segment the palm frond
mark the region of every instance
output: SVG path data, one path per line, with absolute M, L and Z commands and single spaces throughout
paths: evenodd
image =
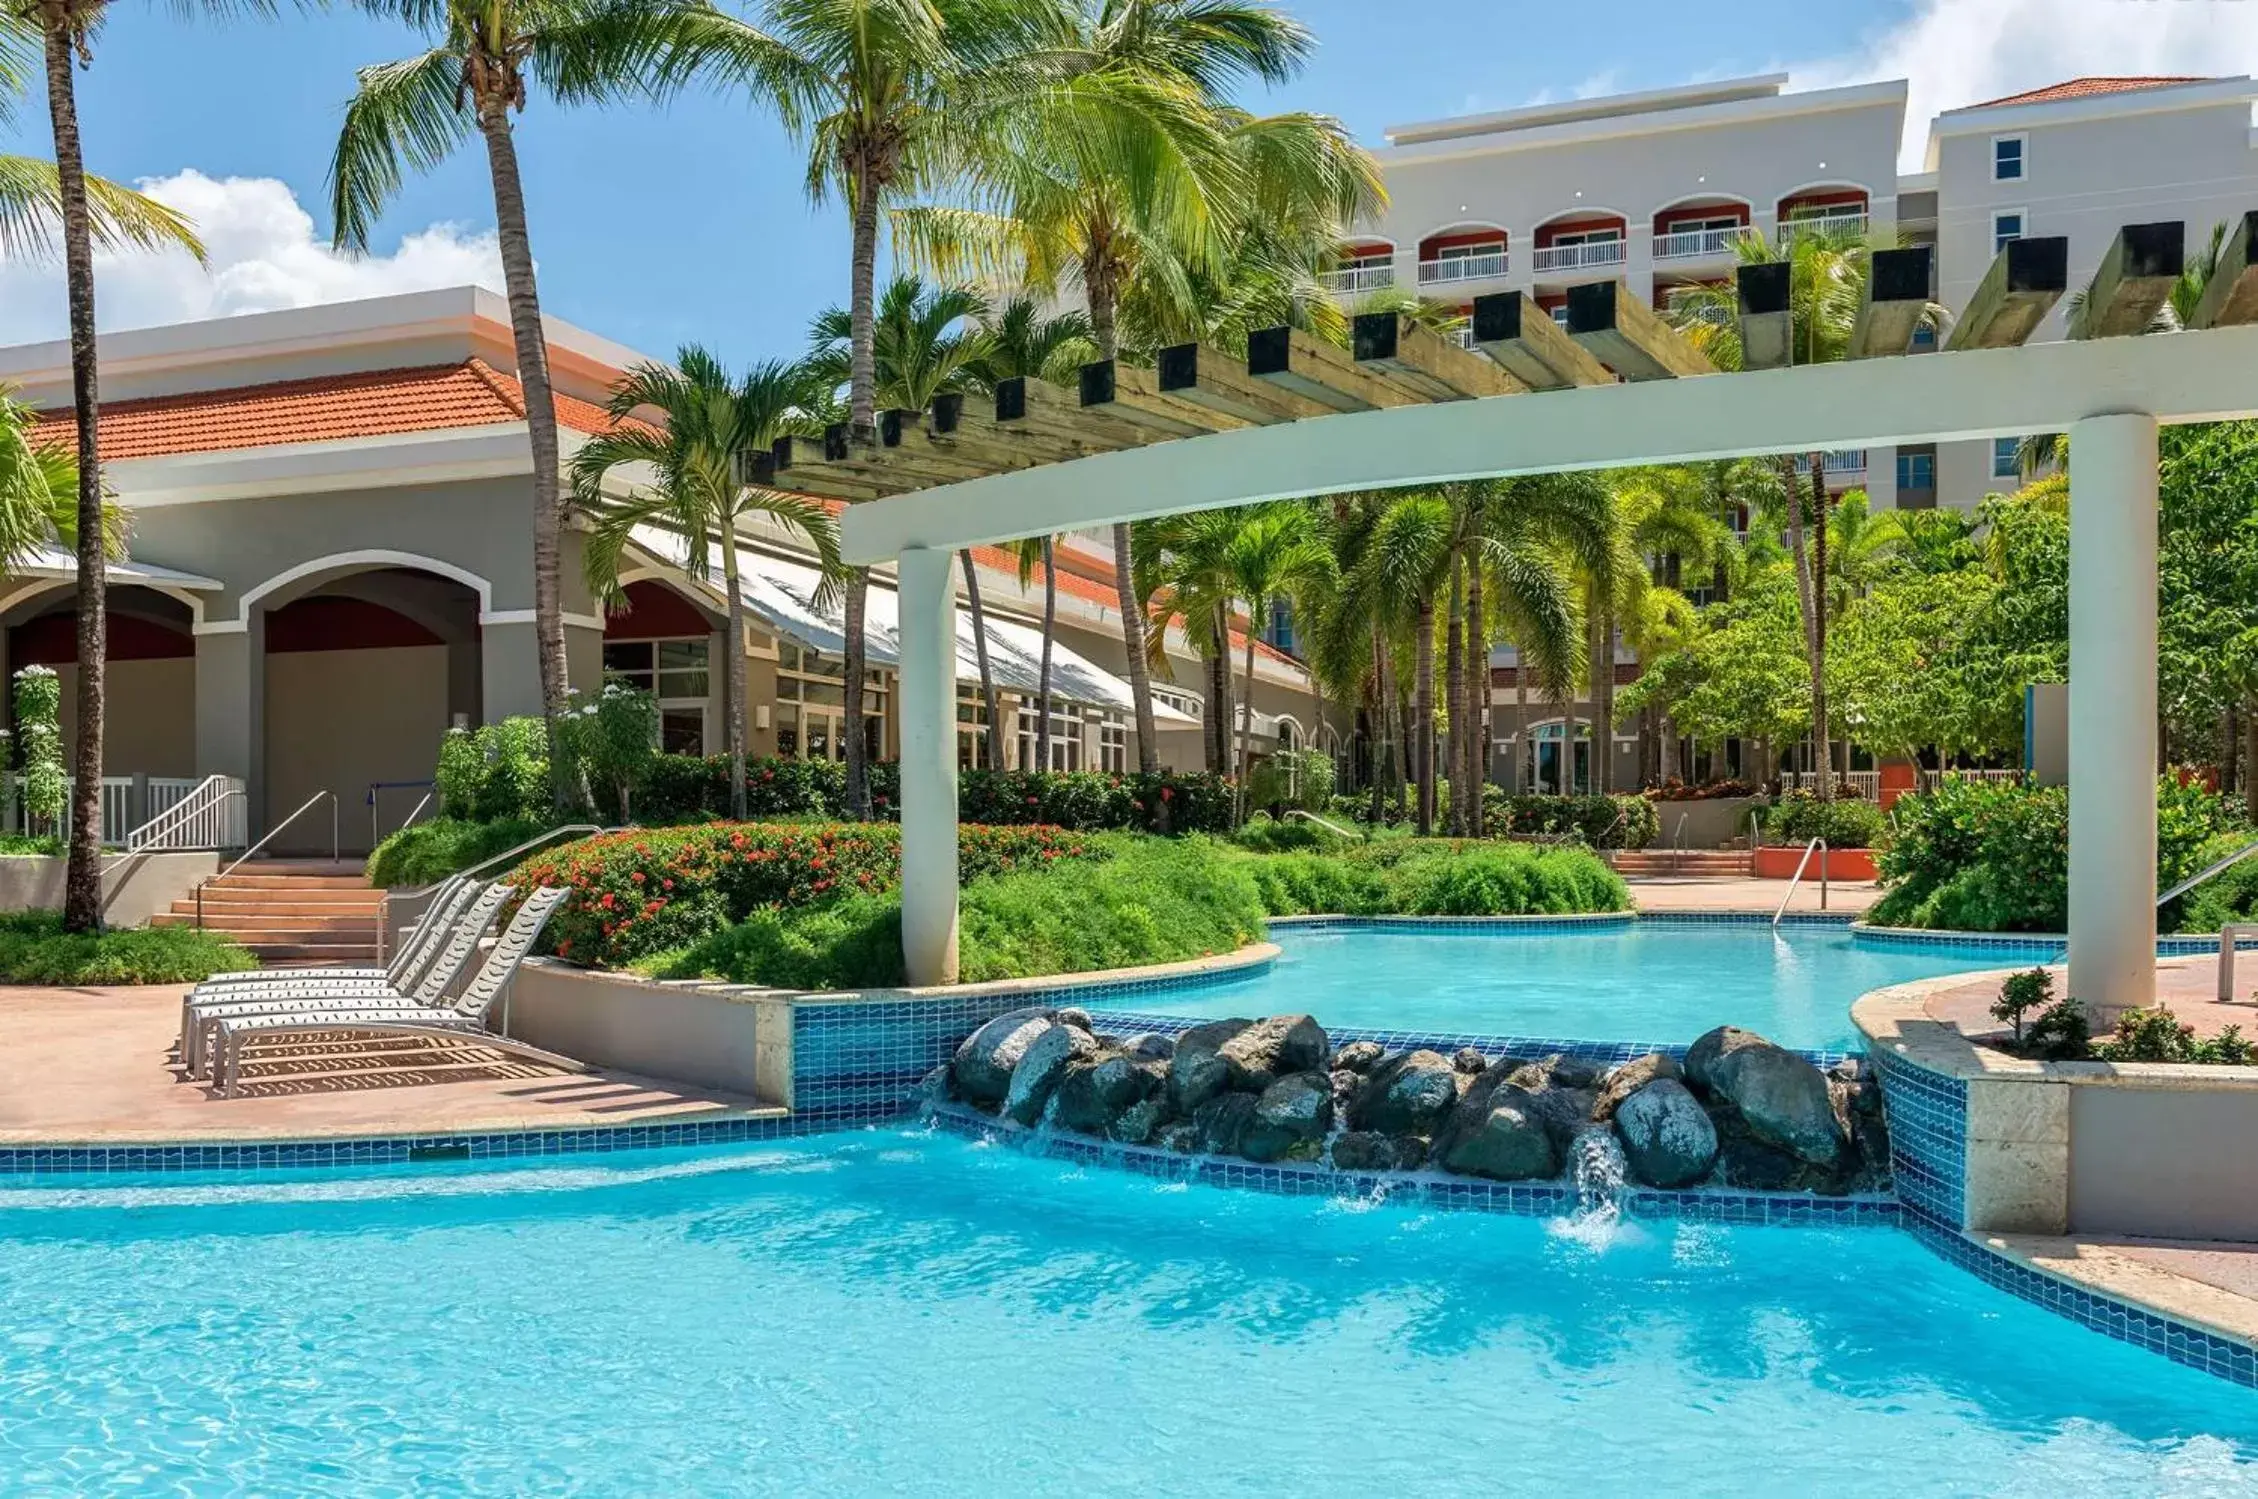
M 93 246 L 105 251 L 182 249 L 204 264 L 206 251 L 186 216 L 155 199 L 109 180 L 89 175 L 86 182 Z M 61 216 L 59 179 L 54 163 L 23 156 L 0 155 L 0 258 L 43 261 L 57 253 Z
M 343 248 L 364 251 L 386 203 L 400 188 L 406 172 L 424 173 L 441 164 L 476 128 L 463 94 L 463 57 L 457 50 L 443 46 L 402 61 L 369 67 L 358 72 L 358 91 L 348 104 L 330 168 L 334 243 Z

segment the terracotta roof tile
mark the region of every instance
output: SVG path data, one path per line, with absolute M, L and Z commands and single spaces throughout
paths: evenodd
M 100 446 L 106 461 L 432 431 L 521 421 L 525 403 L 519 382 L 475 359 L 457 364 L 374 371 L 103 403 Z M 560 424 L 594 434 L 611 429 L 611 420 L 601 407 L 560 393 L 555 402 Z M 65 409 L 41 412 L 35 436 L 67 442 L 72 418 Z
M 1966 107 L 1973 108 L 2034 104 L 2148 89 L 2208 80 L 2193 76 L 2090 76 L 2070 80 L 2042 88 L 1986 101 Z

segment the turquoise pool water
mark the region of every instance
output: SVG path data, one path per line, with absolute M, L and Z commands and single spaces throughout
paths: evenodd
M 1637 923 L 1565 933 L 1484 932 L 1468 933 L 1278 927 L 1273 935 L 1284 954 L 1268 971 L 1233 983 L 1133 998 L 1122 1006 L 1155 1013 L 1214 1016 L 1307 1012 L 1329 1027 L 1685 1044 L 1717 1024 L 1737 1024 L 1790 1047 L 1852 1049 L 1857 1043 L 1848 1008 L 1865 991 L 1913 979 L 2034 961 L 2012 952 L 1860 944 L 1847 930 L 1807 925 Z
M 2258 1493 L 2258 1396 L 2089 1332 L 1983 1286 L 1898 1233 L 1646 1224 L 1615 1228 L 1165 1186 L 899 1127 L 718 1153 L 386 1177 L 0 1192 L 0 1491 L 383 1495 L 440 1493 L 1078 1495 L 1431 1492 L 2095 1496 Z

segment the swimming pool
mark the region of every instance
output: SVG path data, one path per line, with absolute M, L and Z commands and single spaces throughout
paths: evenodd
M 1272 931 L 1283 955 L 1267 970 L 1230 983 L 1137 995 L 1119 1007 L 1154 1013 L 1218 1017 L 1307 1012 L 1331 1029 L 1402 1030 L 1685 1044 L 1719 1023 L 1741 1026 L 1791 1048 L 1854 1049 L 1859 1043 L 1848 1012 L 1857 997 L 1875 988 L 1937 975 L 2033 961 L 2027 952 L 1863 944 L 1840 925 L 1643 921 L 1577 930 L 1426 930 L 1280 925 Z
M 1664 1221 L 1581 1235 L 1560 1223 L 1169 1186 L 897 1127 L 721 1152 L 487 1171 L 0 1192 L 0 1490 L 79 1493 L 126 1481 L 169 1491 L 371 1495 L 443 1492 L 1079 1494 L 1448 1491 L 2089 1495 L 2258 1493 L 2258 1396 L 2082 1329 L 1983 1285 L 1893 1230 L 1742 1229 Z

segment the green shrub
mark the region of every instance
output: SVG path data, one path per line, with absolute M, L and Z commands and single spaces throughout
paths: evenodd
M 1849 796 L 1823 802 L 1814 792 L 1796 791 L 1784 796 L 1770 808 L 1763 823 L 1775 841 L 1804 845 L 1814 838 L 1823 838 L 1829 848 L 1869 849 L 1879 846 L 1888 823 L 1877 805 Z
M 792 989 L 829 990 L 868 986 L 898 986 L 904 979 L 900 939 L 900 907 L 898 894 L 860 894 L 827 905 L 800 909 L 761 908 L 679 953 L 664 954 L 646 966 L 660 977 L 713 977 L 732 982 Z
M 538 853 L 519 866 L 513 878 L 521 887 L 561 884 L 574 892 L 552 918 L 545 939 L 557 955 L 596 966 L 621 966 L 651 954 L 692 944 L 764 907 L 793 909 L 896 888 L 900 872 L 900 829 L 892 824 L 768 824 L 747 822 L 636 830 L 590 838 Z M 1062 829 L 1043 827 L 992 828 L 967 825 L 960 828 L 959 877 L 965 881 L 1077 859 L 1104 857 L 1108 848 Z
M 2067 922 L 2068 800 L 2064 788 L 1947 778 L 1929 794 L 1900 798 L 1893 810 L 1896 826 L 1876 860 L 1886 891 L 1868 914 L 1875 924 L 1978 931 L 2063 931 Z M 2158 890 L 2200 868 L 2206 846 L 2241 818 L 2239 804 L 2169 775 L 2159 785 Z M 2160 923 L 2169 931 L 2184 918 L 2176 901 L 2160 911 Z
M 59 837 L 16 834 L 0 834 L 0 857 L 56 857 L 65 853 L 63 842 Z
M 552 800 L 549 782 L 549 762 L 545 725 L 539 717 L 513 717 L 476 729 L 452 729 L 443 737 L 435 778 L 442 816 L 461 822 L 484 822 L 539 818 L 549 814 Z
M 1277 753 L 1257 763 L 1248 777 L 1248 806 L 1278 811 L 1290 808 L 1323 813 L 1333 801 L 1335 769 L 1332 757 L 1319 750 L 1302 750 Z
M 1514 835 L 1526 837 L 1570 835 L 1588 847 L 1633 850 L 1647 847 L 1659 833 L 1660 817 L 1653 802 L 1641 795 L 1582 796 L 1508 795 L 1498 788 L 1489 788 L 1484 809 L 1488 832 L 1495 836 Z
M 1233 824 L 1233 788 L 1229 779 L 1204 773 L 1115 774 L 1100 772 L 1050 773 L 977 769 L 960 776 L 960 814 L 964 821 L 994 826 L 1037 822 L 1080 830 L 1130 830 L 1169 834 L 1229 832 Z
M 1572 848 L 1536 849 L 1521 845 L 1483 846 L 1473 845 L 1432 857 L 1410 859 L 1398 865 L 1397 887 L 1400 910 L 1415 915 L 1500 915 L 1567 914 L 1627 909 L 1630 896 L 1621 879 L 1590 853 Z
M 64 818 L 69 791 L 59 724 L 60 684 L 58 674 L 50 667 L 34 665 L 22 668 L 15 675 L 14 699 L 22 810 L 26 816 L 60 827 Z
M 2215 932 L 2229 922 L 2258 921 L 2258 854 L 2216 876 L 2181 899 L 2177 930 L 2193 932 Z M 2217 835 L 2202 846 L 2194 862 L 2196 871 L 2233 853 L 2258 836 L 2258 831 L 2246 828 L 2238 832 Z
M 1388 867 L 1373 859 L 1288 852 L 1249 860 L 1247 864 L 1267 914 L 1277 916 L 1316 914 L 1365 915 L 1389 914 L 1396 909 Z
M 59 912 L 37 911 L 0 915 L 0 982 L 36 985 L 87 986 L 192 983 L 220 972 L 247 970 L 258 966 L 251 954 L 220 933 L 177 926 L 111 930 L 96 934 L 65 934 Z
M 491 822 L 464 821 L 444 817 L 402 828 L 384 839 L 371 855 L 366 869 L 370 885 L 389 889 L 421 887 L 478 864 L 536 836 L 552 825 L 546 820 L 513 817 Z
M 1337 850 L 1356 846 L 1361 840 L 1334 831 L 1326 825 L 1306 819 L 1272 819 L 1266 814 L 1259 813 L 1231 835 L 1233 843 L 1256 852 L 1273 853 L 1307 850 Z

